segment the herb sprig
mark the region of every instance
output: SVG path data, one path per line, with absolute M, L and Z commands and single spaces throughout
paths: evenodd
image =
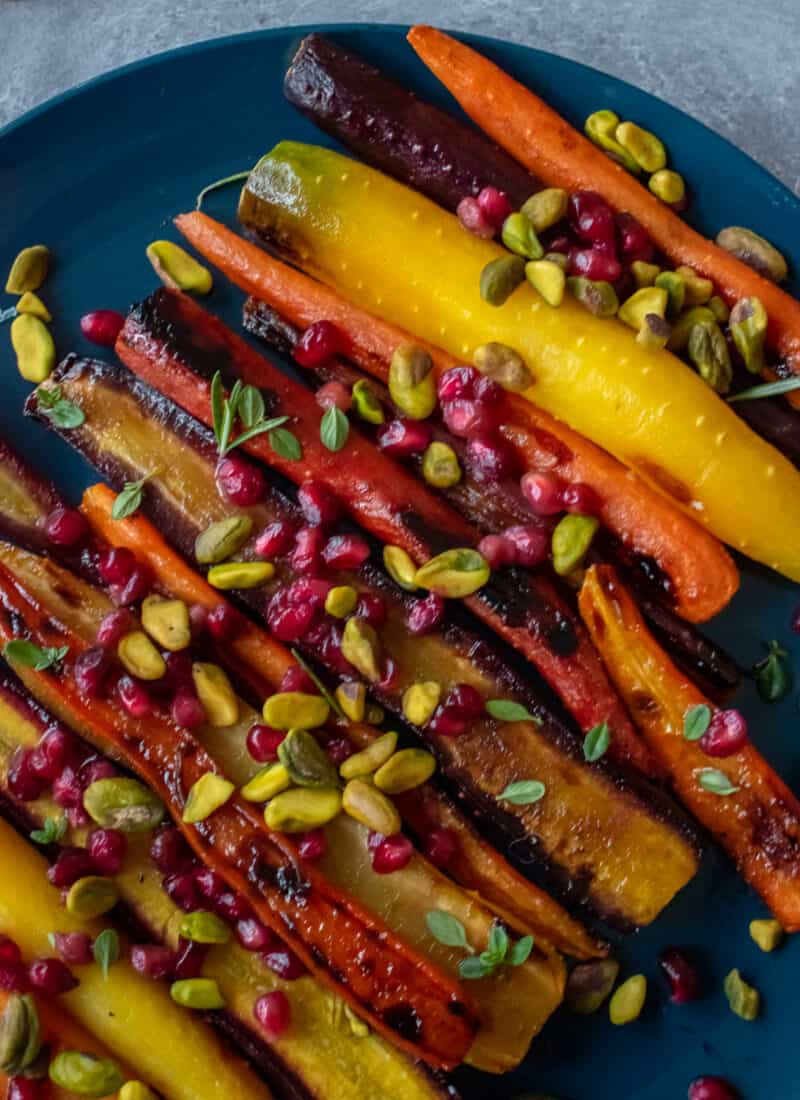
M 426 925 L 431 935 L 442 945 L 463 949 L 469 954 L 459 962 L 458 973 L 463 980 L 476 980 L 490 975 L 503 966 L 520 966 L 527 960 L 534 945 L 534 938 L 528 934 L 512 944 L 505 927 L 495 920 L 489 931 L 485 950 L 479 952 L 469 943 L 464 925 L 450 913 L 439 909 L 426 912 Z
M 242 384 L 240 380 L 236 380 L 229 395 L 225 397 L 221 374 L 218 370 L 212 379 L 210 396 L 212 412 L 213 428 L 220 457 L 224 457 L 229 452 L 257 435 L 268 433 L 271 448 L 282 457 L 297 461 L 302 455 L 302 448 L 296 437 L 287 429 L 282 427 L 289 419 L 288 415 L 266 418 L 264 400 L 259 390 L 255 387 Z M 237 420 L 243 430 L 232 439 Z
M 741 391 L 728 398 L 729 404 L 741 401 L 759 399 L 780 395 L 797 390 L 800 386 L 800 377 L 791 378 L 757 385 Z
M 756 685 L 760 696 L 767 703 L 777 702 L 785 696 L 790 686 L 790 674 L 786 664 L 787 651 L 774 639 L 766 643 L 767 651 L 767 656 L 756 663 L 753 669 L 756 679 Z
M 40 387 L 36 392 L 36 399 L 37 409 L 57 427 L 64 429 L 73 429 L 81 426 L 85 421 L 85 413 L 79 405 L 63 396 L 62 386 L 58 385 L 49 389 Z
M 142 503 L 144 486 L 148 480 L 154 476 L 156 472 L 152 472 L 133 482 L 126 482 L 122 490 L 115 498 L 111 513 L 114 520 L 121 520 L 129 517 L 137 512 Z
M 3 651 L 3 656 L 7 659 L 20 665 L 31 668 L 37 671 L 43 671 L 60 663 L 67 655 L 69 651 L 69 646 L 55 647 L 41 647 L 26 639 L 13 639 L 6 644 Z
M 33 830 L 30 834 L 30 838 L 34 843 L 45 846 L 58 842 L 65 836 L 68 825 L 67 818 L 63 815 L 59 817 L 47 817 L 42 824 L 42 828 Z

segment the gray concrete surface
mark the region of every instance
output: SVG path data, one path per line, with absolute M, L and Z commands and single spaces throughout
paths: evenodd
M 796 63 L 800 37 L 800 0 L 557 0 L 367 0 L 69 0 L 0 0 L 0 126 L 57 92 L 124 63 L 177 45 L 241 31 L 291 24 L 348 21 L 402 22 L 435 21 L 438 25 L 508 38 L 579 60 L 626 79 L 683 108 L 738 144 L 800 194 L 800 66 Z

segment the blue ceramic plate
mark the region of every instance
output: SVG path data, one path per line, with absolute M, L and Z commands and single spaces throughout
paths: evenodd
M 129 66 L 48 103 L 0 134 L 0 268 L 5 270 L 19 248 L 41 240 L 52 248 L 58 261 L 43 293 L 55 317 L 54 331 L 59 351 L 96 352 L 80 336 L 77 318 L 94 307 L 124 308 L 153 289 L 154 276 L 143 251 L 151 239 L 172 234 L 171 216 L 193 206 L 196 192 L 209 181 L 248 167 L 281 137 L 324 143 L 327 139 L 283 102 L 280 85 L 289 57 L 307 28 L 293 28 L 209 42 Z M 800 1095 L 800 1054 L 796 1039 L 800 943 L 790 943 L 772 956 L 762 955 L 748 937 L 748 921 L 764 914 L 763 906 L 712 847 L 702 873 L 653 927 L 619 945 L 624 974 L 643 972 L 651 982 L 646 1012 L 636 1024 L 615 1030 L 602 1013 L 587 1022 L 559 1014 L 536 1044 L 527 1063 L 499 1081 L 467 1071 L 457 1075 L 467 1100 L 491 1095 L 506 1100 L 526 1088 L 571 1100 L 681 1100 L 692 1077 L 710 1072 L 726 1076 L 740 1088 L 746 1100 L 785 1100 Z M 514 45 L 473 37 L 473 42 L 578 125 L 594 108 L 609 107 L 661 135 L 694 194 L 689 219 L 710 236 L 724 225 L 745 224 L 775 241 L 800 265 L 800 202 L 744 154 L 685 115 L 633 87 L 573 62 Z M 797 658 L 798 648 L 789 631 L 789 618 L 799 594 L 790 584 L 746 564 L 741 592 L 710 629 L 747 668 L 761 655 L 765 639 L 780 638 Z M 17 374 L 7 339 L 0 340 L 0 432 L 75 499 L 93 474 L 70 449 L 19 415 L 27 389 Z M 768 708 L 747 685 L 739 698 L 757 743 L 795 789 L 800 789 L 800 726 L 796 694 Z M 405 29 L 376 26 L 329 27 L 330 33 L 429 98 L 453 106 L 404 41 Z M 687 945 L 702 960 L 707 995 L 694 1005 L 669 1005 L 655 962 L 659 951 L 669 944 Z M 763 992 L 764 1012 L 756 1023 L 744 1023 L 729 1012 L 721 988 L 723 976 L 735 965 Z M 241 297 L 219 278 L 209 306 L 237 327 Z M 205 208 L 214 216 L 232 219 L 236 195 L 230 191 L 213 195 Z

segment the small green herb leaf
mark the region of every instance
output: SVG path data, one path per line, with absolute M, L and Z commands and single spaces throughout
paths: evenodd
M 9 660 L 23 666 L 32 668 L 37 671 L 43 671 L 57 664 L 65 658 L 69 650 L 68 646 L 56 647 L 40 647 L 25 639 L 14 639 L 6 644 L 2 654 Z
M 737 792 L 741 789 L 732 783 L 726 774 L 718 769 L 708 767 L 701 769 L 696 773 L 700 787 L 708 792 L 723 796 L 728 796 Z
M 784 394 L 800 388 L 800 378 L 795 377 L 758 385 L 741 391 L 728 398 L 729 403 L 748 400 L 759 399 Z
M 338 452 L 343 448 L 347 440 L 349 432 L 349 422 L 344 412 L 335 405 L 331 405 L 325 412 L 320 423 L 320 439 L 322 443 L 329 451 Z
M 465 927 L 457 918 L 443 910 L 435 909 L 427 912 L 425 918 L 427 927 L 431 935 L 439 942 L 446 946 L 465 948 L 471 950 L 470 946 L 467 940 Z
M 57 427 L 65 429 L 71 429 L 81 426 L 85 421 L 85 415 L 80 406 L 62 396 L 62 386 L 56 386 L 51 389 L 38 389 L 36 393 L 37 409 Z
M 505 801 L 515 805 L 527 805 L 536 803 L 542 799 L 546 791 L 546 787 L 542 782 L 535 780 L 524 780 L 510 783 L 501 794 L 497 796 L 497 801 Z
M 507 960 L 508 965 L 515 966 L 522 965 L 529 957 L 534 945 L 534 938 L 530 935 L 526 935 L 515 942 L 508 953 Z
M 768 652 L 767 656 L 755 664 L 753 671 L 756 677 L 756 684 L 759 694 L 764 701 L 770 703 L 777 702 L 785 696 L 790 687 L 790 674 L 785 662 L 788 655 L 776 640 L 771 640 L 767 645 Z
M 126 518 L 134 514 L 142 504 L 144 485 L 153 474 L 148 474 L 137 480 L 125 483 L 123 490 L 116 497 L 112 509 L 112 519 L 119 520 Z
M 238 406 L 238 415 L 245 428 L 252 428 L 265 418 L 265 407 L 263 398 L 259 390 L 247 384 L 242 391 Z
M 522 721 L 531 720 L 538 723 L 539 719 L 524 706 L 511 700 L 496 699 L 486 701 L 485 710 L 490 716 L 501 721 Z
M 458 973 L 460 978 L 466 980 L 473 980 L 480 979 L 490 974 L 493 968 L 482 958 L 478 956 L 471 956 L 461 960 L 458 967 Z
M 42 824 L 42 828 L 34 830 L 30 833 L 30 838 L 34 843 L 46 846 L 60 841 L 66 833 L 67 829 L 67 818 L 63 815 L 57 818 L 46 818 Z
M 688 709 L 684 716 L 684 726 L 683 735 L 686 740 L 692 742 L 701 739 L 708 729 L 711 721 L 712 713 L 710 707 L 705 704 L 699 704 Z
M 120 946 L 118 934 L 114 929 L 107 928 L 96 937 L 93 946 L 93 957 L 101 969 L 104 979 L 108 977 L 110 967 L 119 959 L 120 951 Z
M 496 921 L 492 925 L 489 932 L 487 943 L 487 954 L 493 958 L 496 962 L 501 962 L 505 957 L 509 947 L 509 939 L 507 931 L 503 925 Z
M 584 739 L 583 746 L 584 759 L 588 762 L 595 762 L 601 759 L 608 750 L 611 740 L 611 733 L 607 720 L 589 729 Z
M 210 389 L 210 398 L 212 414 L 213 431 L 219 448 L 221 441 L 221 434 L 222 426 L 225 410 L 225 401 L 221 374 L 218 370 L 213 376 Z
M 266 432 L 271 432 L 288 421 L 288 416 L 282 416 L 260 421 L 237 436 L 235 440 L 228 445 L 228 452 L 252 438 Z
M 278 427 L 270 431 L 269 436 L 270 446 L 277 455 L 291 461 L 300 461 L 303 453 L 301 444 L 295 435 L 287 429 Z

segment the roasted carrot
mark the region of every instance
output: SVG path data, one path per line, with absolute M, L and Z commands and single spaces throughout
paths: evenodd
M 634 603 L 610 566 L 590 568 L 579 597 L 580 610 L 614 681 L 627 702 L 645 739 L 667 771 L 677 796 L 729 853 L 742 875 L 759 892 L 787 931 L 800 931 L 800 802 L 751 743 L 734 755 L 720 759 L 705 754 L 699 742 L 686 740 L 683 721 L 693 706 L 710 705 L 693 683 L 684 677 L 650 635 Z M 700 786 L 702 770 L 714 767 L 730 782 L 730 794 L 717 794 Z

